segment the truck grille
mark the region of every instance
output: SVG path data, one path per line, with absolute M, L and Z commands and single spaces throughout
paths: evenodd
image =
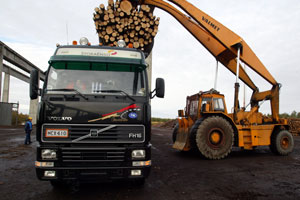
M 86 165 L 89 166 L 93 165 L 94 166 L 120 166 L 125 160 L 126 155 L 125 154 L 125 148 L 94 148 L 63 147 L 61 150 L 62 165 L 65 166 L 78 166 L 78 165 L 82 166 Z
M 42 128 L 42 138 L 43 142 L 62 143 L 141 143 L 145 141 L 145 129 L 143 125 L 122 125 L 112 124 L 104 125 L 106 124 L 96 125 L 81 125 L 59 124 L 44 124 Z M 68 130 L 68 137 L 62 137 L 56 136 L 46 137 L 46 131 L 51 130 Z

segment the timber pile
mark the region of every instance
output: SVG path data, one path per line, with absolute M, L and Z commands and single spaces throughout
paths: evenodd
M 290 131 L 293 135 L 300 135 L 300 119 L 294 118 L 290 118 L 292 119 L 288 119 L 288 122 L 291 128 Z
M 173 120 L 168 121 L 164 123 L 159 127 L 168 128 L 174 128 L 177 122 L 178 122 L 177 119 L 175 119 Z
M 159 22 L 160 18 L 153 16 L 153 12 L 148 5 L 139 5 L 133 6 L 130 1 L 125 0 L 121 1 L 117 0 L 114 3 L 114 0 L 108 0 L 108 6 L 105 8 L 104 4 L 100 4 L 100 6 L 95 8 L 94 19 L 96 29 L 99 37 L 99 41 L 100 45 L 117 46 L 117 40 L 124 40 L 127 46 L 143 50 L 143 51 L 150 46 L 153 46 L 153 40 L 156 35 L 158 31 Z

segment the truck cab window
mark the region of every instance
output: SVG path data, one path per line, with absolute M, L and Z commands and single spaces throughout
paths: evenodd
M 206 108 L 207 103 L 209 105 L 210 105 L 212 100 L 211 98 L 203 98 L 201 104 L 201 112 L 205 112 L 209 110 L 205 110 Z
M 217 111 L 224 111 L 224 106 L 223 99 L 221 98 L 214 98 L 213 100 L 214 106 L 214 110 Z
M 190 103 L 189 110 L 189 114 L 193 116 L 197 115 L 198 109 L 198 102 L 200 101 L 197 100 L 192 101 Z
M 52 66 L 49 71 L 46 89 L 50 90 L 45 93 L 63 93 L 67 91 L 49 91 L 52 89 L 75 89 L 82 93 L 87 94 L 101 94 L 101 90 L 120 90 L 125 92 L 133 96 L 146 96 L 145 81 L 145 71 L 137 67 L 128 65 L 129 66 L 118 66 L 118 68 L 113 68 L 117 66 L 110 66 L 108 63 L 105 68 L 105 66 L 95 67 L 91 69 L 87 69 L 85 64 L 82 69 L 76 65 L 76 68 L 70 64 L 68 64 L 68 67 L 63 69 L 57 69 Z

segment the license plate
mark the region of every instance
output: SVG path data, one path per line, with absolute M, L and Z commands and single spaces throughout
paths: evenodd
M 45 137 L 50 137 L 63 138 L 67 138 L 69 136 L 68 131 L 68 129 L 46 129 L 46 132 Z

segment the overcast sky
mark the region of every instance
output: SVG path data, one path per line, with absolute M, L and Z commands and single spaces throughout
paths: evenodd
M 190 2 L 242 37 L 248 44 L 277 81 L 282 84 L 280 96 L 280 112 L 290 113 L 295 110 L 300 113 L 300 106 L 299 102 L 300 96 L 299 81 L 300 69 L 299 65 L 300 47 L 300 0 L 253 0 L 249 1 L 239 0 L 216 0 L 212 1 L 192 0 Z M 57 0 L 47 1 L 25 0 L 20 1 L 14 0 L 7 1 L 1 0 L 0 15 L 0 40 L 19 53 L 43 70 L 47 70 L 49 57 L 54 53 L 56 43 L 66 44 L 83 36 L 88 37 L 92 44 L 98 44 L 98 39 L 92 18 L 95 7 L 102 3 L 107 5 L 107 1 L 95 0 L 76 1 L 72 0 Z M 152 116 L 157 117 L 163 117 L 176 118 L 177 110 L 185 107 L 186 96 L 194 94 L 200 91 L 205 91 L 214 87 L 214 82 L 216 61 L 201 44 L 170 15 L 159 9 L 155 9 L 154 15 L 161 18 L 158 35 L 156 36 L 153 51 L 153 82 L 157 76 L 164 78 L 166 86 L 166 94 L 164 99 L 155 98 L 152 102 Z M 9 102 L 20 102 L 20 111 L 28 114 L 29 106 L 29 86 L 25 83 L 12 77 L 11 76 Z M 220 66 L 217 85 L 217 90 L 225 94 L 228 111 L 232 110 L 235 78 L 224 66 Z M 247 69 L 260 91 L 271 89 L 271 85 Z M 262 113 L 270 113 L 270 106 L 268 101 L 261 106 Z M 246 87 L 246 104 L 248 103 L 251 93 L 250 89 Z M 243 85 L 241 83 L 240 102 L 243 103 Z M 68 38 L 66 32 L 66 25 L 68 25 Z

